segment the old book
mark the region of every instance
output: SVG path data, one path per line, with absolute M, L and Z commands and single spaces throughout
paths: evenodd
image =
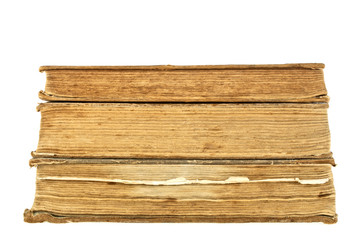
M 39 143 L 37 150 L 33 153 L 33 157 L 86 158 L 137 158 L 160 159 L 321 159 L 326 158 L 331 159 L 329 130 L 327 116 L 327 104 L 294 104 L 290 103 L 276 104 L 165 104 L 113 103 L 45 103 L 39 105 L 38 109 L 42 115 Z
M 51 102 L 40 104 L 37 109 L 42 114 L 38 146 L 29 165 L 37 167 L 36 196 L 32 208 L 23 214 L 26 222 L 40 222 L 47 221 L 56 223 L 94 221 L 133 222 L 314 222 L 335 223 L 337 219 L 335 208 L 335 196 L 331 167 L 335 165 L 330 148 L 330 135 L 327 117 L 328 99 L 323 77 L 323 64 L 284 64 L 280 65 L 170 66 L 45 66 L 40 68 L 47 76 L 45 91 L 39 93 L 40 98 Z
M 201 160 L 187 164 L 161 160 L 156 164 L 143 160 L 135 163 L 130 161 L 103 164 L 101 160 L 93 160 L 92 164 L 87 160 L 70 160 L 66 163 L 38 164 L 36 184 L 36 195 L 32 210 L 25 210 L 25 222 L 41 222 L 46 221 L 58 223 L 65 222 L 92 221 L 139 222 L 247 222 L 268 221 L 272 222 L 317 221 L 328 223 L 336 223 L 335 200 L 331 164 L 288 164 L 258 163 L 254 160 L 247 160 L 252 164 L 214 164 L 210 162 L 201 163 Z
M 278 65 L 231 65 L 209 66 L 77 66 L 46 66 L 40 67 L 40 72 L 46 72 L 46 83 L 45 90 L 38 93 L 41 99 L 49 101 L 75 101 L 106 102 L 327 102 L 328 98 L 323 75 L 324 64 L 280 64 Z

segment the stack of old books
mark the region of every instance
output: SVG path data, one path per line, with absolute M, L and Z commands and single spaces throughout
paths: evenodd
M 42 115 L 39 142 L 29 165 L 37 167 L 36 196 L 31 210 L 25 210 L 24 217 L 26 222 L 41 222 L 45 221 L 57 223 L 87 221 L 140 222 L 314 222 L 335 223 L 337 219 L 332 172 L 334 162 L 330 148 L 330 136 L 327 117 L 328 99 L 323 76 L 324 64 L 285 64 L 279 65 L 166 66 L 44 66 L 39 69 L 47 75 L 45 91 L 39 92 L 40 99 L 48 101 L 37 106 Z

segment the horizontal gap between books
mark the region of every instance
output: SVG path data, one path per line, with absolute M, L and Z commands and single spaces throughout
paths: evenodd
M 116 101 L 118 102 L 112 101 L 46 101 L 44 102 L 53 103 L 99 103 L 120 104 L 124 103 L 137 104 L 329 104 L 326 102 L 260 102 L 262 101 L 256 102 L 183 102 L 179 101 L 175 102 L 165 101 L 142 102 L 132 101 Z
M 256 164 L 265 165 L 276 165 L 291 164 L 289 165 L 298 164 L 330 164 L 336 166 L 333 158 L 331 157 L 304 159 L 242 159 L 244 160 L 236 159 L 211 159 L 213 160 L 205 159 L 201 160 L 179 159 L 113 159 L 104 159 L 96 158 L 98 159 L 80 158 L 57 158 L 35 157 L 30 160 L 29 165 L 33 166 L 45 164 L 95 164 L 99 163 L 104 164 L 172 164 L 176 165 L 180 164 L 191 165 L 258 165 Z

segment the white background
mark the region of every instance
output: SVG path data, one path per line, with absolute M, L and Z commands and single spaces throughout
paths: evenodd
M 16 1 L 4 1 L 0 2 L 1 118 L 1 186 L 0 191 L 1 211 L 0 238 L 52 239 L 70 239 L 74 238 L 95 239 L 110 238 L 199 239 L 338 239 L 347 236 L 351 239 L 360 239 L 359 228 L 359 143 L 359 43 L 360 8 L 357 1 L 306 1 L 184 1 Z M 178 64 L 182 65 L 203 64 L 246 64 L 301 63 L 320 62 L 326 64 L 325 78 L 330 98 L 329 120 L 332 137 L 332 150 L 338 166 L 334 170 L 339 222 L 333 226 L 319 223 L 277 224 L 262 223 L 254 224 L 130 224 L 118 223 L 32 224 L 24 223 L 22 215 L 25 208 L 31 208 L 35 191 L 35 170 L 28 167 L 31 151 L 36 149 L 41 115 L 34 110 L 38 102 L 37 93 L 45 85 L 45 75 L 37 72 L 40 65 L 139 65 Z

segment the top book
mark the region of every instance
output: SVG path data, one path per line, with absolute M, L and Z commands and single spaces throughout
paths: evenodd
M 252 65 L 214 65 L 180 66 L 165 65 L 161 66 L 41 66 L 39 72 L 45 72 L 47 77 L 45 91 L 39 91 L 39 97 L 44 101 L 73 101 L 96 102 L 279 102 L 283 103 L 290 102 L 294 103 L 319 102 L 328 102 L 328 98 L 323 75 L 324 64 L 309 63 L 305 64 Z

